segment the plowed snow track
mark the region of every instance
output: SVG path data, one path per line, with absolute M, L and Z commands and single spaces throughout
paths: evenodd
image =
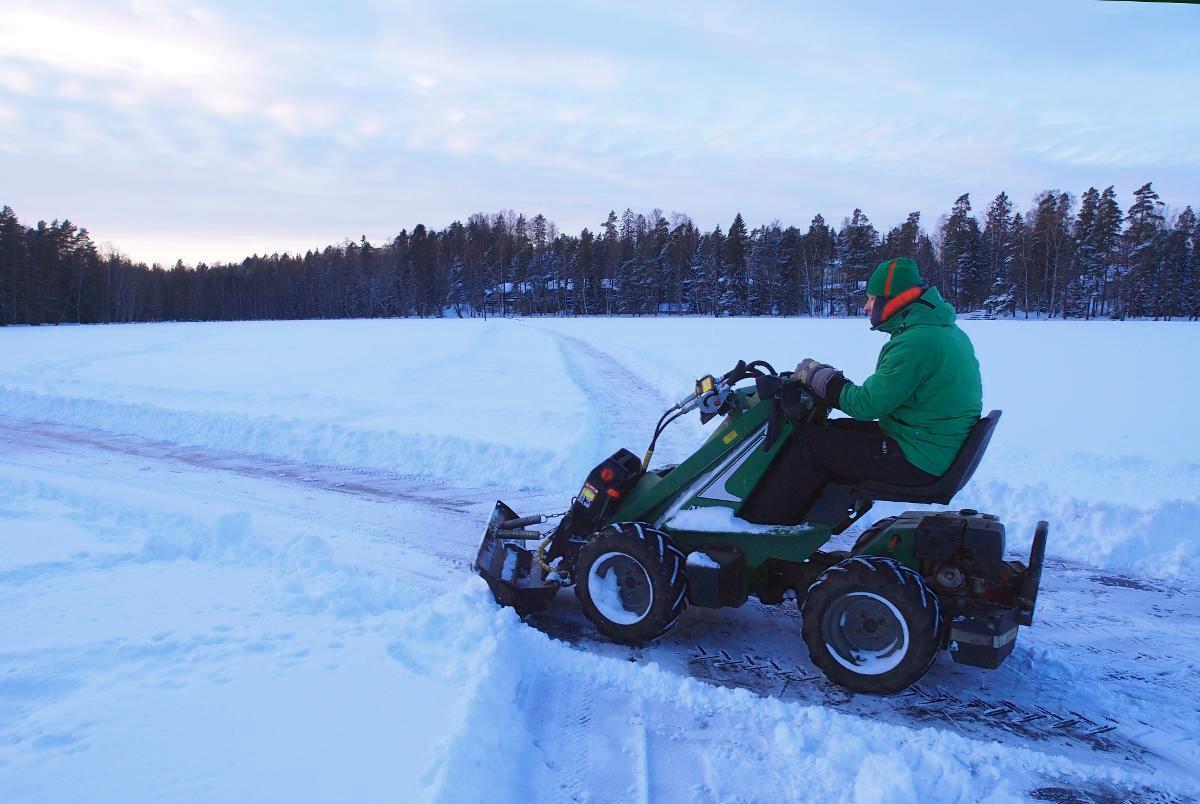
M 637 652 L 606 643 L 602 649 L 638 661 L 652 661 L 705 681 L 915 727 L 947 728 L 969 737 L 1067 754 L 1094 764 L 1116 763 L 1169 773 L 1194 772 L 1200 762 L 1200 705 L 1194 693 L 1200 686 L 1200 671 L 1193 652 L 1200 641 L 1200 589 L 1190 585 L 1127 577 L 1049 559 L 1043 579 L 1039 613 L 1034 629 L 1022 628 L 1016 652 L 999 671 L 988 671 L 957 665 L 943 654 L 922 684 L 898 696 L 884 699 L 852 695 L 828 683 L 809 661 L 800 635 L 799 614 L 791 603 L 784 608 L 751 604 L 738 611 L 688 611 L 674 630 L 653 646 Z M 628 431 L 630 420 L 654 421 L 663 401 L 632 372 L 591 343 L 555 332 L 547 332 L 559 342 L 575 383 L 594 404 L 594 417 L 609 435 Z M 560 597 L 550 611 L 531 620 L 537 628 L 593 651 L 603 640 L 579 614 L 574 600 Z M 610 446 L 626 445 L 612 437 Z
M 1195 692 L 1200 686 L 1195 647 L 1200 640 L 1200 589 L 1190 584 L 1124 576 L 1050 559 L 1045 574 L 1037 623 L 1021 632 L 1016 651 L 1001 669 L 991 672 L 955 665 L 944 655 L 919 687 L 886 699 L 852 695 L 827 683 L 807 659 L 795 607 L 768 607 L 753 603 L 737 610 L 689 610 L 674 630 L 653 646 L 636 651 L 601 640 L 580 614 L 574 596 L 565 592 L 530 624 L 585 651 L 646 663 L 710 683 L 913 728 L 945 730 L 973 739 L 1067 756 L 1082 763 L 1187 779 L 1200 768 L 1200 709 Z M 119 491 L 218 499 L 236 494 L 239 505 L 355 537 L 377 548 L 378 569 L 403 574 L 431 595 L 468 570 L 482 525 L 499 490 L 441 484 L 385 472 L 307 464 L 201 449 L 52 424 L 0 419 L 0 464 L 33 479 L 71 476 L 75 484 L 93 482 Z M 736 797 L 709 765 L 702 743 L 693 746 L 670 718 L 650 708 L 627 710 L 614 690 L 581 689 L 574 679 L 549 669 L 529 679 L 529 729 L 545 756 L 541 773 L 553 798 L 604 800 L 594 792 L 602 784 L 621 800 L 653 800 L 672 793 L 672 768 L 695 768 L 691 791 L 702 801 Z M 576 384 L 593 404 L 586 444 L 600 458 L 620 445 L 636 449 L 665 403 L 645 382 L 590 343 L 548 331 L 557 342 Z M 1172 800 L 1156 789 L 1073 785 L 1069 780 L 1047 779 L 1028 793 L 1042 800 Z M 565 488 L 505 498 L 520 512 L 560 510 L 578 478 L 563 478 Z M 395 558 L 394 549 L 433 559 L 420 566 Z

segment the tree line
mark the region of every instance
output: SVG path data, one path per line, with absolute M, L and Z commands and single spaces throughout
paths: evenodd
M 750 230 L 739 213 L 726 230 L 701 231 L 687 215 L 611 213 L 596 230 L 564 235 L 544 215 L 476 214 L 436 231 L 419 224 L 376 246 L 364 238 L 297 255 L 252 256 L 236 263 L 148 266 L 115 253 L 101 253 L 86 231 L 68 220 L 23 227 L 10 207 L 0 209 L 0 324 L 387 317 L 692 314 L 714 316 L 768 315 L 837 316 L 861 314 L 866 281 L 877 262 L 897 256 L 912 257 L 958 311 L 1005 317 L 1197 319 L 1200 315 L 1200 222 L 1190 206 L 1168 218 L 1164 204 L 1148 182 L 1135 192 L 1132 204 L 1123 212 L 1113 188 L 1090 188 L 1079 197 L 1058 190 L 1039 193 L 1028 211 L 1020 212 L 1002 191 L 977 218 L 966 193 L 927 232 L 918 211 L 884 234 L 857 208 L 835 228 L 817 214 L 805 230 L 775 222 Z

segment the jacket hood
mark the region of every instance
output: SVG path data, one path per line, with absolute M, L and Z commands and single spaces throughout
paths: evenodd
M 954 308 L 941 295 L 937 287 L 930 287 L 919 297 L 886 320 L 871 328 L 893 335 L 913 326 L 947 326 L 956 322 L 956 314 Z

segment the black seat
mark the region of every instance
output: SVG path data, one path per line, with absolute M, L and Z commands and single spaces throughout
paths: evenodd
M 981 460 L 1001 415 L 1001 411 L 993 410 L 977 422 L 972 429 L 962 447 L 947 472 L 933 483 L 926 486 L 906 486 L 892 485 L 876 481 L 861 481 L 851 486 L 850 492 L 855 498 L 882 501 L 905 502 L 932 504 L 949 504 L 954 495 L 970 480 Z

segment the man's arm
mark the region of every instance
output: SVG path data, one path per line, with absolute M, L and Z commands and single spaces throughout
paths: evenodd
M 846 381 L 836 398 L 830 402 L 857 420 L 875 420 L 890 413 L 911 397 L 920 383 L 924 379 L 927 368 L 924 360 L 920 359 L 919 350 L 910 336 L 894 340 L 885 345 L 876 370 L 861 386 Z

